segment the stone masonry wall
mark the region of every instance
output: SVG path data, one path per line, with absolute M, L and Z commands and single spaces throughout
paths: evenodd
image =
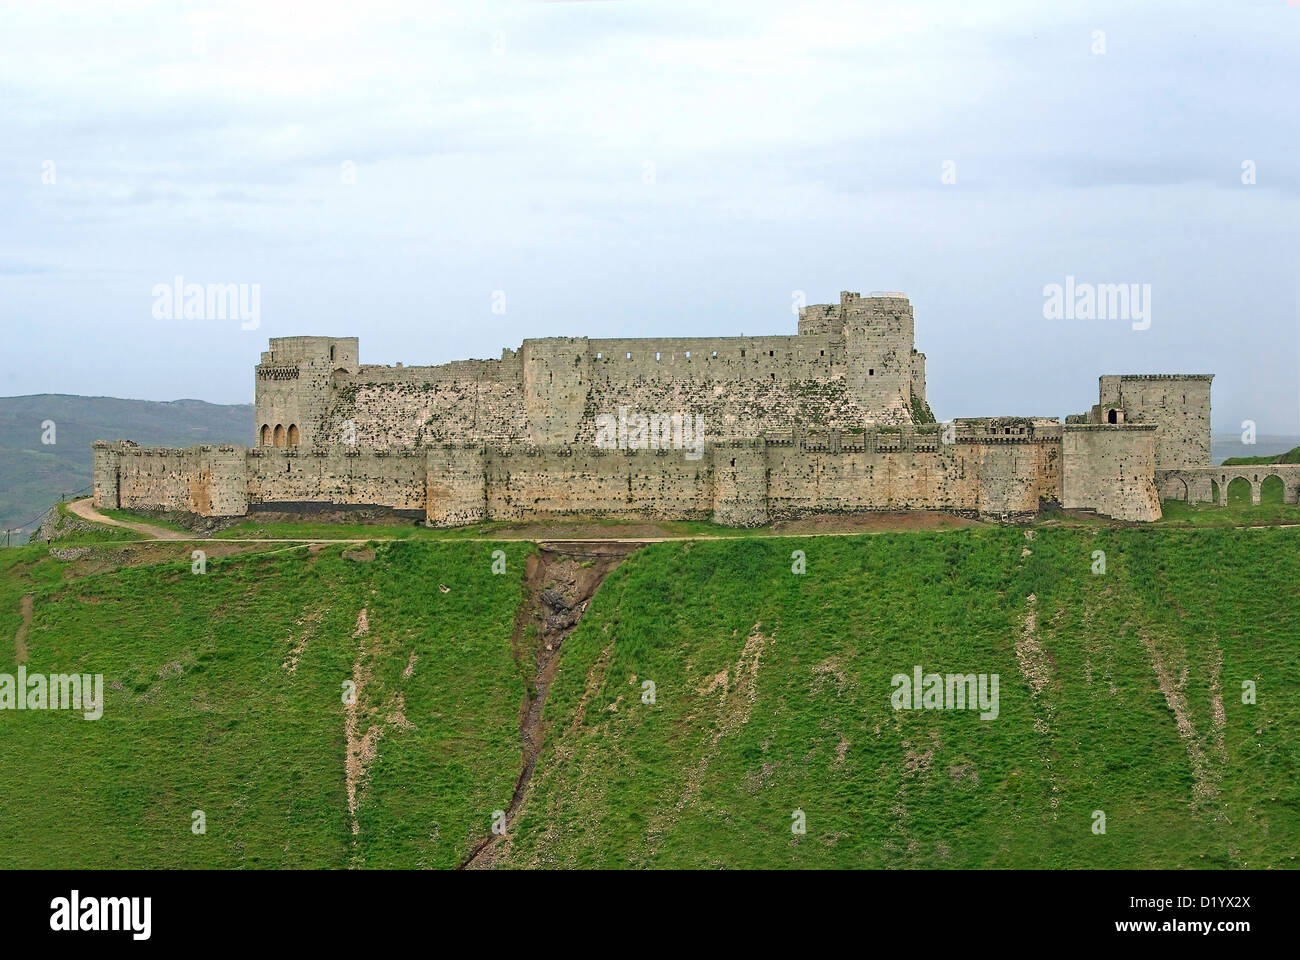
M 218 446 L 204 445 L 184 449 L 143 447 L 127 442 L 110 443 L 98 442 L 93 449 L 94 502 L 98 506 L 113 509 L 166 509 L 206 516 L 242 515 L 247 512 L 245 448 L 227 445 Z
M 495 360 L 467 360 L 433 366 L 361 365 L 357 338 L 307 337 L 273 338 L 256 369 L 255 446 L 164 450 L 125 443 L 95 444 L 94 497 L 102 507 L 161 507 L 212 516 L 241 515 L 252 506 L 298 503 L 373 505 L 423 513 L 432 526 L 583 515 L 655 520 L 705 518 L 745 527 L 808 514 L 933 508 L 997 518 L 1027 516 L 1049 501 L 1133 520 L 1159 517 L 1153 472 L 1209 465 L 1209 376 L 1109 376 L 1100 378 L 1100 404 L 1064 426 L 1049 418 L 982 418 L 917 426 L 913 418 L 927 420 L 925 356 L 915 350 L 913 308 L 903 295 L 843 293 L 839 303 L 802 308 L 796 335 L 632 339 L 569 337 L 530 339 Z M 597 449 L 597 417 L 620 414 L 632 417 L 684 414 L 704 421 L 703 456 L 689 460 L 683 451 Z
M 603 450 L 591 445 L 541 447 L 522 442 L 510 444 L 455 443 L 393 451 L 344 447 L 300 449 L 209 447 L 167 451 L 102 443 L 95 450 L 95 498 L 98 505 L 183 510 L 206 516 L 233 516 L 283 503 L 363 504 L 424 513 L 431 526 L 453 526 L 489 520 L 528 520 L 577 516 L 659 520 L 708 519 L 730 526 L 756 526 L 801 515 L 886 510 L 935 509 L 996 518 L 1028 516 L 1047 499 L 1128 519 L 1159 517 L 1150 475 L 1155 433 L 1152 427 L 1067 427 L 1065 435 L 992 435 L 967 428 L 949 445 L 940 444 L 937 431 L 885 430 L 847 435 L 836 432 L 769 443 L 761 439 L 710 444 L 695 461 L 679 450 Z
M 1110 375 L 1099 378 L 1100 401 L 1095 419 L 1104 422 L 1106 409 L 1118 408 L 1124 411 L 1124 422 L 1132 424 L 1152 424 L 1158 427 L 1155 443 L 1155 465 L 1160 470 L 1212 465 L 1210 414 L 1210 395 L 1212 375 Z
M 306 450 L 256 449 L 247 452 L 246 480 L 248 502 L 255 506 L 284 503 L 357 504 L 384 506 L 404 510 L 424 510 L 426 505 L 426 452 L 412 449 L 404 451 L 372 450 L 350 447 L 331 447 Z
M 1161 517 L 1159 497 L 1154 483 L 1156 427 L 1150 424 L 1142 425 L 1068 424 L 1063 429 L 1062 446 L 1063 468 L 1063 506 L 1068 508 L 1091 509 L 1104 515 L 1126 520 L 1153 521 Z
M 898 425 L 912 423 L 912 396 L 925 400 L 924 355 L 915 351 L 912 307 L 901 294 L 861 296 L 844 292 L 839 305 L 805 307 L 797 335 L 681 338 L 554 338 L 525 340 L 519 351 L 505 350 L 500 360 L 471 360 L 419 367 L 360 365 L 356 338 L 300 337 L 273 339 L 256 372 L 256 442 L 258 446 L 307 447 L 352 441 L 366 447 L 399 447 L 455 441 L 529 441 L 537 445 L 582 442 L 594 437 L 596 416 L 626 407 L 630 412 L 703 415 L 710 440 L 724 441 L 788 432 L 794 423 L 845 430 L 870 424 Z
M 689 460 L 679 451 L 597 449 L 588 445 L 571 448 L 540 448 L 521 444 L 488 449 L 486 461 L 486 495 L 488 519 L 513 521 L 571 516 L 600 516 L 628 519 L 708 519 L 713 511 L 712 465 L 706 455 L 698 460 Z

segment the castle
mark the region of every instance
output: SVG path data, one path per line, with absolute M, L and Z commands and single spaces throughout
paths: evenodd
M 496 359 L 418 366 L 360 364 L 358 338 L 273 337 L 256 368 L 255 445 L 149 449 L 126 441 L 94 443 L 94 503 L 101 507 L 175 510 L 211 517 L 240 516 L 251 510 L 301 510 L 322 507 L 382 507 L 442 527 L 492 520 L 538 520 L 572 515 L 640 519 L 707 519 L 729 526 L 755 526 L 802 515 L 921 509 L 1000 519 L 1029 518 L 1048 502 L 1136 522 L 1159 519 L 1161 495 L 1208 501 L 1223 469 L 1212 467 L 1210 444 L 1210 375 L 1102 376 L 1098 404 L 1079 416 L 965 418 L 936 424 L 926 401 L 925 355 L 915 350 L 913 307 L 902 293 L 842 293 L 839 303 L 803 307 L 794 336 L 645 339 L 531 338 Z M 1288 478 L 1287 499 L 1295 501 L 1298 480 Z

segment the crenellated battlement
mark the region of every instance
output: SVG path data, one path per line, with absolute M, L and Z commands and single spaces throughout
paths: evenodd
M 272 337 L 256 368 L 253 446 L 141 447 L 127 441 L 94 443 L 95 499 L 101 506 L 159 507 L 221 517 L 288 504 L 374 505 L 423 515 L 432 526 L 570 515 L 668 519 L 707 518 L 728 525 L 753 526 L 796 515 L 927 508 L 998 518 L 1031 516 L 1044 501 L 1141 521 L 1160 515 L 1152 481 L 1157 468 L 1168 471 L 1209 464 L 1209 375 L 1102 376 L 1097 406 L 1064 422 L 1048 417 L 977 417 L 934 423 L 926 399 L 925 355 L 915 347 L 913 305 L 901 292 L 841 292 L 837 303 L 802 306 L 795 333 L 682 338 L 531 337 L 496 359 L 468 359 L 433 365 L 361 364 L 357 337 Z M 615 418 L 622 424 L 617 439 L 608 435 Z

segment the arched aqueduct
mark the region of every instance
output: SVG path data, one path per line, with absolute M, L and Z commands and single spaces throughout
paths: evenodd
M 1263 484 L 1271 477 L 1279 478 L 1283 487 L 1283 501 L 1287 503 L 1300 503 L 1300 464 L 1256 464 L 1252 465 L 1193 467 L 1156 472 L 1155 481 L 1162 500 L 1180 500 L 1195 503 L 1215 502 L 1222 507 L 1228 504 L 1228 490 L 1233 481 L 1241 478 L 1250 484 L 1251 504 L 1260 504 Z

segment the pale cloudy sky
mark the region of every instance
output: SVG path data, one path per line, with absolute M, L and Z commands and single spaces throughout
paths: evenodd
M 1214 372 L 1214 429 L 1228 432 L 1250 417 L 1263 433 L 1300 433 L 1300 8 L 1282 0 L 1203 2 L 655 2 L 273 3 L 42 3 L 9 5 L 0 21 L 0 395 L 55 392 L 161 399 L 252 400 L 252 368 L 269 335 L 360 335 L 363 363 L 424 363 L 495 355 L 527 336 L 733 335 L 793 332 L 792 295 L 833 302 L 841 290 L 905 290 L 916 309 L 918 347 L 929 355 L 930 400 L 939 417 L 1012 413 L 1063 416 L 1095 403 L 1099 373 Z M 237 321 L 155 319 L 152 288 L 180 274 L 189 282 L 260 284 L 261 328 L 245 332 Z M 1080 282 L 1151 284 L 1151 329 L 1134 331 L 1129 320 L 1044 320 L 1043 288 L 1070 275 Z M 1256 183 L 1243 185 L 1243 163 L 1254 163 Z M 491 310 L 500 289 L 507 312 Z

